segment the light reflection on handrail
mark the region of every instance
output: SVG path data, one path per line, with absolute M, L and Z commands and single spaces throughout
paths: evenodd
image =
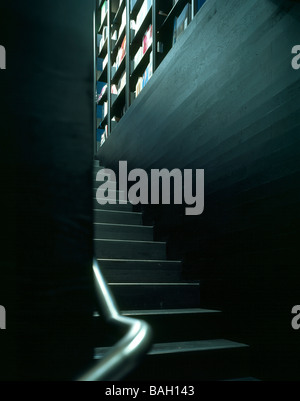
M 134 369 L 150 348 L 152 336 L 150 327 L 146 322 L 139 320 L 123 316 L 120 313 L 116 303 L 104 279 L 97 261 L 94 258 L 93 267 L 97 295 L 102 314 L 108 323 L 113 323 L 126 329 L 127 333 L 117 344 L 110 349 L 100 362 L 96 363 L 93 367 L 78 379 L 80 381 L 109 381 L 120 380 Z

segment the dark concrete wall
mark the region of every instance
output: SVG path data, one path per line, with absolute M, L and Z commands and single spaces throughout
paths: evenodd
M 299 303 L 298 291 L 299 271 L 298 264 L 300 151 L 299 133 L 300 113 L 299 91 L 300 87 L 300 73 L 291 68 L 291 49 L 300 40 L 300 4 L 293 1 L 251 0 L 208 0 L 174 49 L 169 53 L 147 86 L 121 121 L 101 150 L 99 155 L 104 165 L 114 167 L 117 160 L 128 160 L 130 167 L 148 168 L 205 168 L 205 212 L 197 218 L 185 217 L 180 209 L 168 208 L 146 208 L 145 219 L 156 221 L 157 237 L 169 240 L 169 256 L 184 259 L 186 276 L 202 279 L 202 301 L 206 303 L 238 311 L 240 333 L 263 349 L 270 349 L 269 359 L 274 367 L 274 375 L 293 375 L 297 366 L 293 347 L 280 359 L 277 353 L 283 342 L 299 346 L 297 340 L 298 333 L 292 331 L 290 323 L 292 306 Z
M 1 176 L 0 283 L 0 304 L 7 308 L 7 330 L 1 331 L 0 346 L 0 380 L 37 380 L 72 379 L 88 367 L 92 360 L 91 321 L 93 303 L 92 260 L 93 253 L 92 234 L 93 102 L 94 97 L 93 76 L 93 21 L 94 1 L 18 1 L 0 3 L 1 22 L 0 31 L 0 42 L 7 50 L 7 69 L 0 71 L 1 104 L 0 113 L 1 136 L 0 161 Z

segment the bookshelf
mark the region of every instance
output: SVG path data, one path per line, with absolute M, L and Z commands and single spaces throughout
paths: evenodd
M 122 118 L 128 109 L 135 101 L 143 90 L 162 61 L 178 40 L 187 27 L 206 0 L 97 0 L 96 26 L 98 66 L 97 75 L 97 123 L 98 131 L 101 135 L 101 144 L 103 144 L 109 135 L 113 132 L 114 128 Z

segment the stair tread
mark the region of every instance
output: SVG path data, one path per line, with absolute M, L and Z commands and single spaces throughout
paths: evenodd
M 229 340 L 223 339 L 214 339 L 212 340 L 208 340 L 190 341 L 180 342 L 160 343 L 154 344 L 148 353 L 148 355 L 157 355 L 170 354 L 190 352 L 201 352 L 218 350 L 223 349 L 245 348 L 249 347 L 248 345 Z M 95 358 L 100 359 L 108 351 L 110 347 L 97 347 L 95 350 Z
M 94 223 L 94 225 L 109 226 L 117 227 L 121 227 L 136 228 L 137 226 L 138 225 L 126 224 L 110 223 Z M 153 226 L 149 226 L 141 225 L 140 227 L 143 229 L 153 229 Z
M 167 315 L 182 315 L 197 314 L 201 314 L 222 313 L 220 312 L 222 311 L 213 309 L 195 308 L 183 308 L 179 309 L 165 309 L 161 310 L 161 309 L 138 310 L 125 310 L 120 312 L 124 316 L 146 316 Z M 100 316 L 98 312 L 94 312 L 94 317 L 96 317 Z
M 101 241 L 118 243 L 122 242 L 123 244 L 124 242 L 131 243 L 140 243 L 145 245 L 148 244 L 166 245 L 166 242 L 150 241 L 146 240 L 142 241 L 140 240 L 136 240 L 118 239 L 95 239 L 95 238 L 92 240 L 97 241 Z
M 99 185 L 97 187 L 93 187 L 93 190 L 96 191 L 99 189 L 100 183 L 102 186 L 103 182 L 101 181 L 94 181 L 94 183 L 96 186 L 98 182 Z M 110 189 L 110 192 L 116 193 L 120 193 L 124 194 L 124 191 L 123 190 L 119 191 L 121 190 Z
M 129 241 L 152 242 L 153 240 L 153 227 L 149 226 L 137 225 L 128 224 L 108 223 L 102 223 L 94 223 L 94 239 L 97 240 L 103 239 L 108 240 L 120 240 Z
M 160 282 L 154 283 L 141 283 L 131 282 L 133 283 L 127 282 L 129 283 L 107 283 L 111 286 L 135 286 L 139 287 L 144 286 L 186 286 L 200 286 L 200 283 L 198 282 L 181 282 L 173 283 L 175 282 L 165 283 Z
M 224 339 L 215 339 L 211 340 L 190 341 L 182 342 L 178 342 L 166 343 L 154 344 L 148 354 L 151 355 L 172 353 L 201 351 L 205 351 L 221 349 L 243 348 L 248 347 L 248 345 Z
M 93 209 L 94 212 L 99 212 L 107 214 L 117 214 L 132 215 L 141 216 L 142 214 L 143 213 L 128 211 L 109 210 L 97 209 Z
M 182 309 L 166 309 L 162 310 L 158 309 L 144 310 L 131 310 L 121 311 L 122 315 L 127 316 L 144 316 L 149 315 L 147 316 L 154 315 L 173 315 L 194 314 L 215 313 L 221 313 L 221 311 L 219 310 L 210 309 L 198 308 L 184 308 Z
M 104 200 L 109 203 L 110 202 L 115 202 L 110 204 L 112 204 L 116 206 L 123 205 L 131 205 L 131 206 L 133 205 L 129 202 L 121 200 L 115 199 L 117 200 L 110 198 L 100 198 L 99 200 L 104 201 Z M 93 198 L 93 201 L 98 201 L 97 197 Z M 100 203 L 99 206 L 101 206 Z
M 172 260 L 168 260 L 156 259 L 152 260 L 146 259 L 148 260 L 136 259 L 121 259 L 117 258 L 113 259 L 109 258 L 97 258 L 97 262 L 98 260 L 101 265 L 101 262 L 123 262 L 128 263 L 132 262 L 139 263 L 145 263 L 151 265 L 149 264 L 157 263 L 161 263 L 166 265 L 169 264 L 179 264 L 183 263 L 180 261 Z

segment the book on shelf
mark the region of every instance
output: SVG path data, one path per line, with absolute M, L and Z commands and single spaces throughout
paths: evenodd
M 133 62 L 132 70 L 134 70 L 140 62 L 144 54 L 145 54 L 152 44 L 153 37 L 152 32 L 152 23 L 148 28 L 144 36 L 143 35 L 142 44 L 140 48 L 139 48 L 134 57 Z
M 104 146 L 103 145 L 108 137 L 108 125 L 105 125 L 104 130 L 104 131 L 101 135 L 100 146 Z
M 99 81 L 100 77 L 101 77 L 102 71 L 98 70 L 97 69 L 96 76 L 97 81 Z
M 150 57 L 150 61 L 143 75 L 143 83 L 142 87 L 144 88 L 149 81 L 153 74 L 153 68 L 152 61 L 152 57 Z
M 107 90 L 107 84 L 105 84 L 102 89 L 99 95 L 98 94 L 97 102 L 99 105 L 99 103 L 105 94 Z
M 142 90 L 142 84 L 143 80 L 142 77 L 139 77 L 135 88 L 135 96 L 138 97 L 138 96 Z
M 120 37 L 122 33 L 126 26 L 126 7 L 125 7 L 122 14 L 121 22 L 119 30 L 119 34 L 118 37 Z
M 103 107 L 102 120 L 104 120 L 108 112 L 108 103 L 106 100 L 103 105 Z
M 108 10 L 108 4 L 107 0 L 102 4 L 101 9 L 101 21 L 100 25 L 102 25 L 104 21 L 106 14 Z
M 115 70 L 117 70 L 122 62 L 126 54 L 126 34 L 119 49 L 118 50 L 118 51 L 115 62 L 113 65 L 114 68 L 115 66 Z
M 115 29 L 112 34 L 111 38 L 113 41 L 117 41 L 118 37 L 118 31 Z
M 137 1 L 138 0 L 130 0 L 130 11 L 132 11 Z
M 187 3 L 178 18 L 174 18 L 173 38 L 173 46 L 184 31 L 187 27 L 190 22 L 191 18 L 191 8 L 190 3 Z
M 137 97 L 149 81 L 151 78 L 153 74 L 152 53 L 151 55 L 150 53 L 150 61 L 145 71 L 144 72 L 142 77 L 139 77 L 138 81 L 137 81 L 135 93 L 136 97 Z
M 126 84 L 126 73 L 125 71 L 119 81 L 118 86 L 118 93 L 119 95 L 121 91 L 122 91 Z
M 106 25 L 103 29 L 101 38 L 99 45 L 99 54 L 101 53 L 101 49 L 102 50 L 104 45 L 107 38 L 108 33 L 108 29 Z
M 125 86 L 126 84 L 126 72 L 124 72 L 121 77 L 117 84 L 113 84 L 111 87 L 112 103 L 114 103 L 114 102 L 117 98 Z
M 152 5 L 152 0 L 144 0 L 144 1 L 140 9 L 138 15 L 137 13 L 136 22 L 135 31 L 137 32 L 142 24 L 148 12 Z
M 132 42 L 134 38 L 137 31 L 136 30 L 136 24 L 135 20 L 130 20 L 130 42 Z
M 117 95 L 118 93 L 118 89 L 116 84 L 113 84 L 111 87 L 111 94 Z
M 152 23 L 148 28 L 144 36 L 142 41 L 143 51 L 143 55 L 145 54 L 148 49 L 152 44 L 153 36 L 153 34 Z
M 132 70 L 133 72 L 141 60 L 143 56 L 143 50 L 141 46 L 136 53 L 133 60 L 133 65 Z
M 174 18 L 173 29 L 172 42 L 172 46 L 174 46 L 176 42 L 177 38 L 177 17 Z
M 108 63 L 108 54 L 106 54 L 105 58 L 103 59 L 102 68 L 102 72 L 104 70 Z

